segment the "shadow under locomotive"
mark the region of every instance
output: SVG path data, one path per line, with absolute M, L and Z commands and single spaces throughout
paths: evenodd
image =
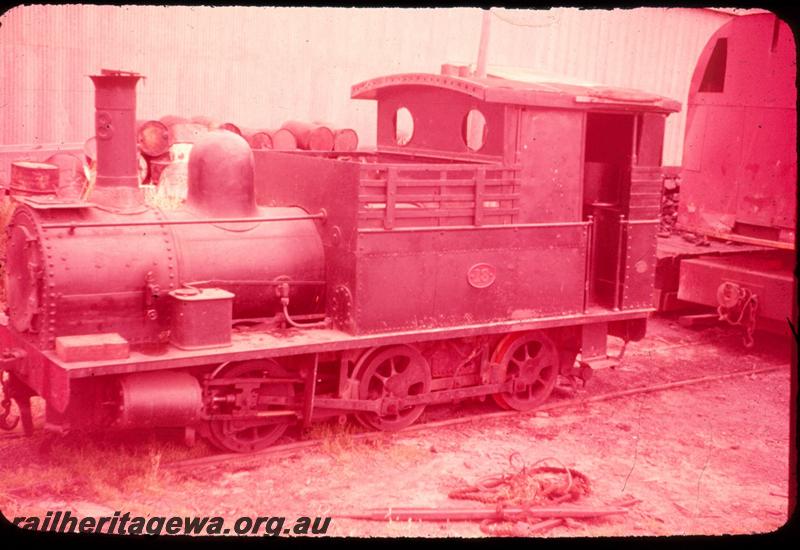
M 47 401 L 47 423 L 60 429 L 175 426 L 196 430 L 222 449 L 251 452 L 273 443 L 292 424 L 352 414 L 363 424 L 381 430 L 398 430 L 415 422 L 427 405 L 492 395 L 501 407 L 529 411 L 547 399 L 560 376 L 585 378 L 592 367 L 614 364 L 605 351 L 608 333 L 629 340 L 642 339 L 654 301 L 655 250 L 662 182 L 661 155 L 665 117 L 679 108 L 677 102 L 637 91 L 453 75 L 445 67 L 442 74 L 405 74 L 375 79 L 353 86 L 352 97 L 378 101 L 377 151 L 347 153 L 253 151 L 241 137 L 227 131 L 210 132 L 190 154 L 188 196 L 184 207 L 170 212 L 145 206 L 137 183 L 134 134 L 136 74 L 110 71 L 95 77 L 98 178 L 90 202 L 19 193 L 8 229 L 7 275 L 8 319 L 2 326 L 4 391 L 18 403 L 26 433 L 32 429 L 29 398 L 37 393 Z M 413 127 L 401 128 L 407 116 Z

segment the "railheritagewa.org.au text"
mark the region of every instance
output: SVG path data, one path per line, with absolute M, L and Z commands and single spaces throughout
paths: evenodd
M 190 517 L 184 516 L 136 516 L 118 511 L 111 516 L 91 517 L 93 516 L 76 517 L 69 511 L 48 511 L 44 517 L 36 516 L 19 516 L 13 518 L 12 523 L 22 529 L 48 531 L 62 533 L 101 533 L 127 535 L 163 535 L 263 535 L 270 536 L 293 535 L 319 535 L 327 533 L 331 522 L 331 517 L 298 517 L 292 520 L 282 516 L 262 516 L 254 517 L 244 516 L 228 521 L 223 517 L 213 516 Z

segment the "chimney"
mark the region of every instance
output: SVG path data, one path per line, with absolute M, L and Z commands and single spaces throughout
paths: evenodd
M 95 185 L 89 200 L 97 204 L 113 208 L 124 209 L 136 207 L 143 203 L 143 195 L 138 183 L 138 171 L 136 137 L 136 84 L 142 76 L 135 73 L 102 69 L 100 75 L 90 76 L 95 86 L 95 126 L 97 150 L 97 175 Z

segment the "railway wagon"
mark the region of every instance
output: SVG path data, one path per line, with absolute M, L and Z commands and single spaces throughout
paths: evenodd
M 46 400 L 46 425 L 60 430 L 185 426 L 188 436 L 198 432 L 223 450 L 246 452 L 269 446 L 291 426 L 325 418 L 354 419 L 376 430 L 399 430 L 415 421 L 427 405 L 491 396 L 501 407 L 528 411 L 545 401 L 560 377 L 585 379 L 592 368 L 613 362 L 605 350 L 608 333 L 629 340 L 642 339 L 653 303 L 656 235 L 661 191 L 661 155 L 665 118 L 681 106 L 674 101 L 640 91 L 473 77 L 465 68 L 443 67 L 442 74 L 395 74 L 354 85 L 351 97 L 377 103 L 377 148 L 349 153 L 252 151 L 244 139 L 230 132 L 211 132 L 190 151 L 188 197 L 180 209 L 163 210 L 145 205 L 137 184 L 134 125 L 138 74 L 107 70 L 91 77 L 96 87 L 97 179 L 89 201 L 15 193 L 16 208 L 7 229 L 7 317 L 0 326 L 4 395 L 2 425 L 13 426 L 9 398 L 16 400 L 25 432 L 31 432 L 30 396 L 39 395 Z
M 718 30 L 710 39 L 699 58 L 690 86 L 676 228 L 706 237 L 701 246 L 673 237 L 659 242 L 658 292 L 660 308 L 668 310 L 687 302 L 716 308 L 719 318 L 744 326 L 746 345 L 753 345 L 753 332 L 757 327 L 788 334 L 787 320 L 793 317 L 795 283 L 792 274 L 795 263 L 797 176 L 796 87 L 796 51 L 790 27 L 772 13 L 736 17 Z

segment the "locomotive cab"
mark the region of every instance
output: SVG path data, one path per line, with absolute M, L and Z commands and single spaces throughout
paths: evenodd
M 548 261 L 551 273 L 533 273 L 531 265 L 519 264 L 520 282 L 535 277 L 539 286 L 557 295 L 561 314 L 596 307 L 618 311 L 652 307 L 655 260 L 655 240 L 661 195 L 661 158 L 666 115 L 680 109 L 679 103 L 662 97 L 634 90 L 508 79 L 490 75 L 482 79 L 471 77 L 465 69 L 444 65 L 441 75 L 418 74 L 390 75 L 354 85 L 352 97 L 377 101 L 377 153 L 371 162 L 402 162 L 423 168 L 443 161 L 464 164 L 471 172 L 446 177 L 466 176 L 475 181 L 470 202 L 438 203 L 431 207 L 472 207 L 474 216 L 427 218 L 420 212 L 411 226 L 471 225 L 476 249 L 486 233 L 480 229 L 491 225 L 507 225 L 530 230 L 532 239 L 542 239 L 553 249 L 547 230 L 558 229 L 552 237 L 573 239 L 581 249 L 578 261 L 569 262 L 563 253 L 546 259 L 546 250 L 539 250 L 538 262 Z M 509 195 L 480 196 L 481 186 L 491 183 L 480 175 L 500 168 L 509 179 Z M 570 295 L 583 297 L 582 303 L 574 304 L 567 294 L 551 287 L 552 272 L 568 273 L 569 282 L 578 285 Z M 542 294 L 528 298 L 522 294 L 518 299 L 539 313 L 548 312 Z M 464 191 L 454 185 L 427 190 L 440 195 Z M 396 186 L 396 201 L 401 199 L 405 182 Z M 486 213 L 504 214 L 487 220 Z M 263 194 L 274 200 L 274 189 Z
M 680 109 L 676 101 L 634 90 L 506 79 L 493 75 L 476 79 L 463 67 L 443 66 L 441 75 L 416 73 L 384 76 L 353 85 L 351 97 L 377 102 L 376 150 L 343 155 L 308 152 L 255 152 L 258 200 L 274 206 L 300 204 L 309 211 L 325 207 L 329 216 L 323 235 L 327 259 L 329 314 L 339 328 L 357 334 L 396 329 L 416 330 L 529 317 L 567 318 L 597 311 L 630 312 L 628 320 L 584 324 L 586 356 L 605 357 L 605 335 L 608 330 L 625 338 L 643 336 L 646 314 L 652 310 L 656 235 L 662 183 L 661 156 L 666 115 Z

